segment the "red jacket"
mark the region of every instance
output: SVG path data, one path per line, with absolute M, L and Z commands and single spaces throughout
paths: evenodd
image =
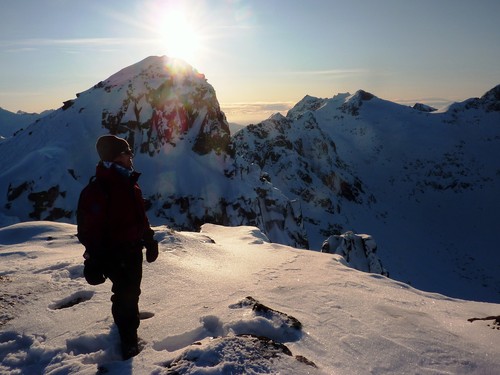
M 96 176 L 95 181 L 90 183 L 81 193 L 78 206 L 78 238 L 90 253 L 112 252 L 131 251 L 142 248 L 143 240 L 152 240 L 154 232 L 151 228 L 146 214 L 141 190 L 137 182 L 140 174 L 133 171 L 130 176 L 124 175 L 114 164 L 108 169 L 100 162 L 96 169 Z

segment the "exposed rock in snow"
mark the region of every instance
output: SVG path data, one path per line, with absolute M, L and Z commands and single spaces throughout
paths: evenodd
M 356 234 L 352 232 L 347 232 L 341 235 L 334 235 L 325 240 L 322 246 L 321 252 L 336 254 L 341 255 L 351 267 L 361 271 L 380 274 L 385 276 L 389 276 L 389 272 L 383 267 L 381 262 L 376 253 L 377 247 L 376 243 L 370 235 L 362 234 Z
M 211 367 L 216 373 L 231 374 L 240 374 L 252 372 L 257 374 L 272 373 L 277 360 L 286 363 L 299 362 L 302 363 L 304 373 L 309 373 L 309 367 L 317 368 L 313 362 L 302 356 L 294 356 L 286 345 L 272 340 L 264 336 L 256 336 L 247 334 L 235 335 L 237 336 L 220 337 L 195 343 L 179 356 L 164 364 L 170 374 L 194 373 L 200 368 L 206 371 Z M 295 367 L 300 368 L 298 363 Z
M 415 103 L 412 108 L 422 112 L 433 112 L 437 110 L 437 109 L 428 105 L 427 105 L 420 103 Z
M 355 94 L 347 98 L 345 102 L 341 107 L 342 112 L 355 116 L 359 115 L 359 111 L 364 102 L 372 100 L 376 96 L 363 90 L 358 90 Z

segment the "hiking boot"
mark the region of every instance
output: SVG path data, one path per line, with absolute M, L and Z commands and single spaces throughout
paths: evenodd
M 139 354 L 140 350 L 139 345 L 136 343 L 131 345 L 126 344 L 122 344 L 122 356 L 123 360 L 127 360 Z
M 121 348 L 123 360 L 126 360 L 137 355 L 141 351 L 138 342 L 137 331 L 133 332 L 124 332 L 120 335 L 121 337 Z

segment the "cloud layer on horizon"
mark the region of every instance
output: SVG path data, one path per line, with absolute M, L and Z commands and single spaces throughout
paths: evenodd
M 293 107 L 296 103 L 292 102 L 256 102 L 252 103 L 220 103 L 221 108 L 226 115 L 228 122 L 237 123 L 244 125 L 260 122 L 268 118 L 272 115 L 278 112 L 285 115 L 288 110 Z

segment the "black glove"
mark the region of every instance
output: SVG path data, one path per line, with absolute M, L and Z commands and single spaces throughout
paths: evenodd
M 84 276 L 88 284 L 93 285 L 97 285 L 101 284 L 105 282 L 106 278 L 103 273 L 101 267 L 99 263 L 95 258 L 90 257 L 84 261 Z
M 144 245 L 146 249 L 146 259 L 148 263 L 150 263 L 154 262 L 157 258 L 159 253 L 158 248 L 158 241 L 152 239 L 147 241 L 146 242 L 145 240 Z

